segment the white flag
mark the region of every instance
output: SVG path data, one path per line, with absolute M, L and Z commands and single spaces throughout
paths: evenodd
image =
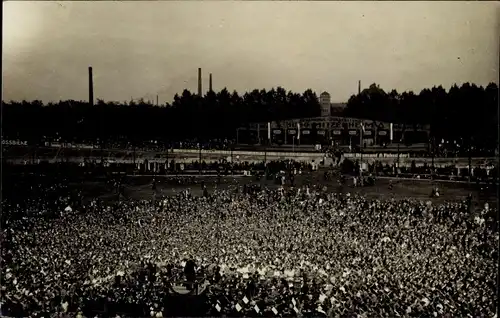
M 261 312 L 260 311 L 259 307 L 258 307 L 256 304 L 254 308 L 257 313 Z
M 271 140 L 271 124 L 272 123 L 268 122 L 268 140 Z
M 394 140 L 393 139 L 393 125 L 394 124 L 390 123 L 390 141 Z
M 297 140 L 301 139 L 300 138 L 300 123 L 297 123 Z

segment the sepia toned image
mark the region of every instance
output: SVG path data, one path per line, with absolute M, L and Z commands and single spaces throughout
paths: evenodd
M 497 2 L 233 1 L 7 1 L 3 3 L 2 70 L 2 121 L 0 307 L 3 317 L 497 317 L 498 259 L 498 179 L 500 6 Z

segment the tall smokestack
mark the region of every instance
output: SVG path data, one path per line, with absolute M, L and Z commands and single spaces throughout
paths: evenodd
M 202 94 L 202 72 L 201 68 L 198 68 L 198 94 L 201 98 Z
M 359 79 L 358 84 L 358 96 L 360 94 L 361 90 L 361 82 Z
M 209 91 L 212 92 L 212 75 L 210 72 L 209 77 Z
M 93 76 L 92 67 L 88 67 L 89 77 L 89 105 L 92 106 L 94 105 L 94 101 L 93 86 Z

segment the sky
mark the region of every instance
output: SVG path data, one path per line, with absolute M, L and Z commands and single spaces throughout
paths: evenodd
M 386 92 L 396 88 L 399 92 L 410 90 L 417 91 L 440 84 L 447 89 L 455 83 L 469 82 L 484 85 L 498 81 L 499 64 L 500 4 L 496 2 L 406 2 L 371 2 L 349 1 L 340 2 L 206 1 L 137 1 L 59 2 L 3 1 L 3 48 L 2 52 L 3 78 L 3 100 L 41 100 L 45 102 L 71 99 L 88 101 L 88 67 L 92 65 L 94 74 L 94 97 L 110 101 L 127 101 L 133 99 L 155 100 L 158 94 L 160 103 L 171 102 L 175 93 L 180 93 L 186 88 L 196 93 L 198 67 L 202 68 L 204 93 L 208 88 L 208 73 L 213 73 L 213 89 L 218 91 L 225 87 L 240 92 L 280 86 L 295 92 L 302 92 L 309 88 L 318 93 L 329 91 L 333 102 L 344 102 L 357 91 L 359 79 L 363 88 L 377 82 Z

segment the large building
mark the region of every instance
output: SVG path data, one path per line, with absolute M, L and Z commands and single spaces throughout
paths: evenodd
M 415 125 L 393 124 L 391 134 L 391 123 L 352 118 L 336 117 L 327 115 L 321 117 L 288 120 L 279 122 L 261 123 L 254 123 L 247 126 L 239 128 L 237 134 L 238 143 L 243 144 L 263 144 L 294 145 L 333 144 L 359 146 L 367 147 L 373 145 L 387 145 L 393 143 L 427 144 L 429 139 L 430 125 Z M 326 95 L 322 94 L 326 101 Z
M 237 134 L 238 144 L 258 144 L 297 145 L 332 144 L 368 147 L 372 145 L 382 146 L 396 143 L 419 144 L 428 144 L 430 129 L 430 125 L 414 125 L 392 124 L 384 122 L 344 117 L 340 116 L 346 108 L 346 103 L 331 103 L 331 95 L 327 92 L 322 92 L 319 97 L 321 113 L 320 117 L 298 119 L 267 123 L 254 123 L 238 129 Z

